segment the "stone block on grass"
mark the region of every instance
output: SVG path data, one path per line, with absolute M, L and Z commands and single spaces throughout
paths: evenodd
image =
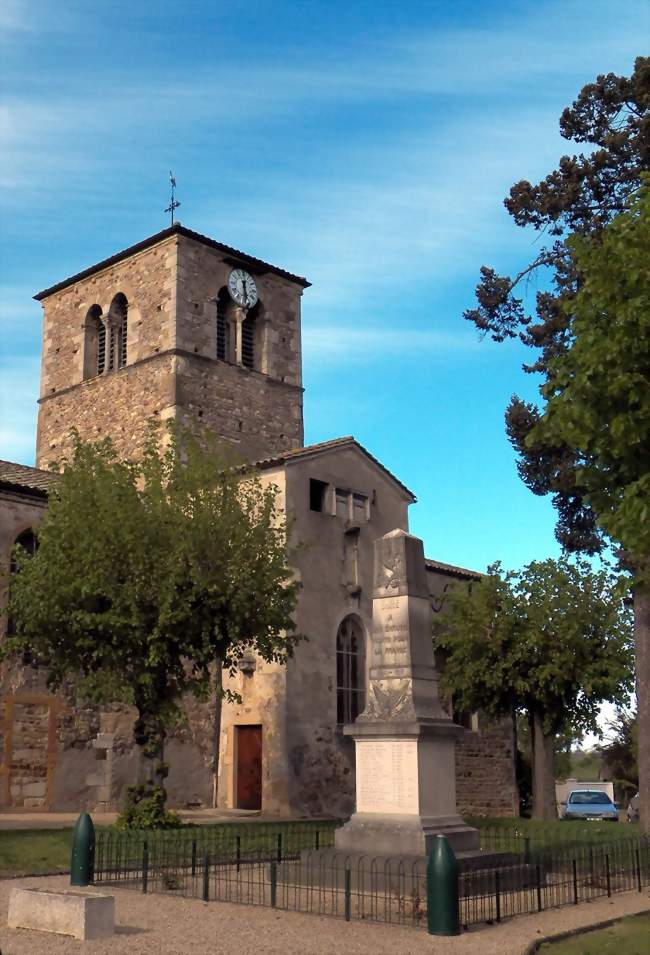
M 114 934 L 114 897 L 73 890 L 56 891 L 47 889 L 41 889 L 16 887 L 12 889 L 9 902 L 8 927 L 13 929 L 20 928 L 67 935 L 83 940 L 109 937 Z

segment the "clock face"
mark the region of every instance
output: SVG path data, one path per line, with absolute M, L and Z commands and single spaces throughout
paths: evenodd
M 233 269 L 230 274 L 228 281 L 228 290 L 233 300 L 239 305 L 245 308 L 252 308 L 256 303 L 258 299 L 258 294 L 255 282 L 251 275 L 242 269 Z

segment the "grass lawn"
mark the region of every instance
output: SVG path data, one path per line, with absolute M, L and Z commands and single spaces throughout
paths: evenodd
M 650 936 L 650 914 L 644 914 L 627 918 L 607 928 L 578 935 L 556 943 L 545 943 L 539 948 L 540 953 L 548 953 L 548 955 L 647 955 Z
M 72 829 L 54 830 L 0 830 L 0 877 L 24 874 L 39 873 L 58 870 L 69 870 L 72 834 Z
M 482 847 L 486 849 L 501 848 L 517 851 L 523 849 L 523 839 L 528 837 L 530 848 L 559 847 L 573 845 L 609 843 L 637 838 L 639 833 L 638 826 L 622 821 L 617 823 L 593 821 L 537 820 L 508 817 L 473 817 L 465 819 L 467 823 L 479 829 Z
M 189 860 L 193 841 L 200 858 L 206 851 L 214 856 L 234 858 L 239 851 L 245 859 L 247 854 L 263 854 L 273 857 L 280 849 L 284 855 L 304 849 L 324 848 L 333 844 L 334 821 L 298 821 L 276 823 L 260 822 L 231 822 L 200 826 L 187 825 L 173 830 L 150 832 L 119 832 L 111 827 L 97 831 L 96 863 L 101 866 L 121 867 L 141 861 L 144 841 L 148 843 L 150 851 L 155 854 L 163 853 L 169 860 Z M 69 871 L 73 828 L 59 830 L 0 830 L 0 877 L 56 871 Z

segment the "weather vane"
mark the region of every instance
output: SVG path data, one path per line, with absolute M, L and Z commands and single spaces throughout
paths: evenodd
M 174 211 L 179 207 L 181 203 L 175 199 L 176 180 L 171 170 L 170 170 L 171 194 L 171 201 L 169 206 L 163 211 L 170 213 L 171 217 L 171 225 L 174 226 Z

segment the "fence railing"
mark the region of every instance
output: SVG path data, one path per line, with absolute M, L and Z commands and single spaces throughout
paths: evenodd
M 205 827 L 177 832 L 136 833 L 98 832 L 95 854 L 95 882 L 147 891 L 226 902 L 262 906 L 354 920 L 359 919 L 419 927 L 427 922 L 427 883 L 426 860 L 360 856 L 336 852 L 332 847 L 335 822 L 276 827 L 266 824 L 222 827 L 218 831 Z M 466 926 L 499 921 L 507 917 L 572 904 L 650 885 L 650 839 L 636 838 L 569 847 L 530 847 L 528 853 L 509 851 L 501 844 L 497 855 L 459 863 L 458 885 L 460 925 Z
M 253 822 L 187 827 L 175 830 L 131 831 L 99 830 L 96 835 L 95 854 L 95 882 L 128 883 L 157 872 L 168 873 L 194 871 L 207 854 L 214 864 L 239 864 L 246 861 L 279 861 L 296 858 L 302 850 L 317 850 L 333 847 L 335 830 L 340 823 L 336 820 L 316 820 L 296 823 L 279 823 Z
M 633 890 L 642 891 L 650 882 L 650 839 L 636 838 L 569 847 L 531 848 L 527 860 L 521 853 L 511 861 L 491 868 L 465 869 L 459 876 L 460 922 L 465 925 L 487 922 L 498 922 L 513 915 L 537 912 L 550 908 L 572 905 L 621 892 Z

